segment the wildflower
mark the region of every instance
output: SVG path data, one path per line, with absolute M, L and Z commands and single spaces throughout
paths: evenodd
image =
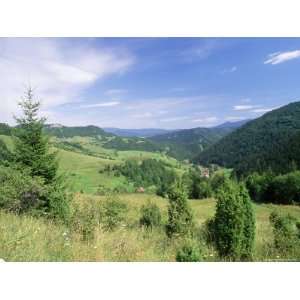
M 67 236 L 67 232 L 64 232 L 63 235 L 64 237 Z
M 213 257 L 215 255 L 212 253 L 208 256 Z
M 5 262 L 5 260 L 1 258 L 0 259 L 0 263 L 3 262 Z

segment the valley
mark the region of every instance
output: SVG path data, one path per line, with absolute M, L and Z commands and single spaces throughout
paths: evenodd
M 212 128 L 198 128 L 174 131 L 148 137 L 115 135 L 95 126 L 77 127 L 67 127 L 57 124 L 44 126 L 43 131 L 49 142 L 49 152 L 56 155 L 58 177 L 62 177 L 66 192 L 65 197 L 71 197 L 72 201 L 68 205 L 68 218 L 63 222 L 58 222 L 54 219 L 44 218 L 38 213 L 16 215 L 12 208 L 1 210 L 0 227 L 5 234 L 0 237 L 0 256 L 9 261 L 178 261 L 179 249 L 186 246 L 196 253 L 197 260 L 206 261 L 227 261 L 243 259 L 222 256 L 215 244 L 210 240 L 214 238 L 209 223 L 215 218 L 221 191 L 226 191 L 226 187 L 234 193 L 234 186 L 247 194 L 252 203 L 254 220 L 253 245 L 251 256 L 245 260 L 258 261 L 294 261 L 300 258 L 298 243 L 295 238 L 300 218 L 300 186 L 296 151 L 298 151 L 297 142 L 286 143 L 286 138 L 297 137 L 298 127 L 298 104 L 294 104 L 293 113 L 287 116 L 290 110 L 285 107 L 265 115 L 258 119 L 245 122 L 228 123 Z M 0 128 L 0 153 L 2 164 L 0 178 L 10 187 L 1 191 L 16 202 L 19 196 L 10 193 L 10 188 L 16 189 L 14 178 L 11 182 L 8 171 L 17 176 L 19 170 L 13 170 L 13 157 L 18 144 L 12 133 L 15 129 L 3 124 Z M 182 235 L 176 232 L 176 238 L 170 238 L 166 229 L 169 225 L 172 193 L 182 201 L 188 215 L 192 220 L 192 233 Z M 275 154 L 283 161 L 293 160 L 295 165 L 293 170 L 286 168 L 283 176 L 276 169 L 271 173 L 253 173 L 254 166 L 248 169 L 247 161 L 259 157 L 265 157 L 261 168 L 254 171 L 266 170 L 266 165 L 270 166 Z M 290 235 L 294 244 L 287 249 L 284 243 L 278 248 L 276 240 L 277 233 L 272 220 L 274 213 L 279 214 L 276 218 L 287 218 L 292 225 Z M 268 151 L 262 138 L 268 139 L 278 134 L 278 143 L 290 147 L 290 154 L 283 157 L 280 146 L 273 151 Z M 243 156 L 243 166 L 250 175 L 233 179 L 240 174 L 240 161 Z M 157 225 L 151 225 L 157 213 Z M 182 182 L 182 186 L 174 187 L 176 181 Z M 148 220 L 150 228 L 145 225 L 142 220 Z M 0 205 L 6 205 L 4 201 L 0 196 Z M 251 141 L 257 141 L 254 149 Z M 244 146 L 237 144 L 238 139 Z M 196 258 L 184 258 L 188 260 Z

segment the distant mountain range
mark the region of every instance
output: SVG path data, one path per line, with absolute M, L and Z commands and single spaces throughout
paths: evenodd
M 155 128 L 135 129 L 130 129 L 110 128 L 103 128 L 103 130 L 109 133 L 115 134 L 115 135 L 123 137 L 141 137 L 145 138 L 150 137 L 157 135 L 168 133 L 174 130 L 159 129 Z
M 90 137 L 103 136 L 107 137 L 108 136 L 113 136 L 102 129 L 96 126 L 85 126 L 69 127 L 58 124 L 48 124 L 46 125 L 45 126 L 45 132 L 50 135 L 55 136 L 59 138 L 70 138 L 75 136 Z
M 242 126 L 250 121 L 252 119 L 244 119 L 244 120 L 228 122 L 223 123 L 214 127 L 215 128 L 227 128 L 236 129 Z
M 169 155 L 181 160 L 186 159 L 191 159 L 193 158 L 205 149 L 212 145 L 228 134 L 235 129 L 232 127 L 228 127 L 224 126 L 219 128 L 195 128 L 175 131 L 161 135 L 154 136 L 149 138 L 150 140 L 163 146 L 165 150 Z
M 80 126 L 70 127 L 59 124 L 49 124 L 45 125 L 45 132 L 51 136 L 61 139 L 61 143 L 66 144 L 71 142 L 64 139 L 71 139 L 75 137 L 86 137 L 93 138 L 95 143 L 107 149 L 126 150 L 135 150 L 157 152 L 163 152 L 180 160 L 188 159 L 190 160 L 207 148 L 215 143 L 238 127 L 246 123 L 245 122 L 228 122 L 213 128 L 197 128 L 178 130 L 152 129 L 154 128 L 138 129 L 100 128 L 92 125 L 88 126 Z M 0 134 L 10 134 L 10 127 L 3 123 L 0 127 Z M 55 144 L 59 147 L 59 139 Z
M 247 123 L 202 152 L 196 157 L 195 162 L 206 165 L 214 163 L 227 167 L 235 169 L 237 173 L 244 174 L 256 171 L 264 171 L 270 169 L 277 173 L 284 173 L 296 167 L 300 167 L 300 102 L 294 102 L 265 114 L 261 117 Z

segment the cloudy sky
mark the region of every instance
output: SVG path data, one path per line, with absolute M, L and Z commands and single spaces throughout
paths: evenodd
M 42 114 L 47 117 L 49 123 L 58 123 L 66 125 L 97 125 L 103 127 L 138 128 L 176 128 L 209 127 L 228 121 L 234 121 L 257 117 L 272 109 L 294 101 L 300 101 L 300 39 L 255 39 L 243 38 L 239 39 L 219 38 L 118 38 L 46 38 L 0 38 L 0 122 L 7 122 L 13 125 L 13 116 L 19 113 L 17 104 L 25 89 L 29 84 L 34 88 L 35 94 L 42 102 Z

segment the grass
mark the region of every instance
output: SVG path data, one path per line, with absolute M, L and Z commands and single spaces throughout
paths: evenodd
M 104 149 L 100 147 L 90 144 L 87 139 L 77 137 L 76 142 L 81 141 L 81 145 L 86 145 L 87 149 L 93 153 L 93 155 L 88 155 L 78 152 L 70 151 L 62 149 L 58 149 L 58 156 L 60 168 L 60 172 L 67 174 L 69 178 L 70 188 L 71 191 L 76 192 L 83 191 L 84 193 L 95 194 L 100 184 L 108 188 L 114 188 L 118 186 L 127 184 L 126 178 L 122 176 L 117 177 L 112 174 L 107 172 L 102 173 L 98 172 L 107 166 L 120 165 L 129 159 L 134 160 L 142 160 L 152 158 L 164 161 L 170 165 L 178 174 L 182 174 L 189 166 L 180 163 L 175 159 L 169 157 L 163 154 L 141 151 L 120 151 Z M 92 151 L 94 146 L 98 152 Z M 111 157 L 115 157 L 112 161 Z
M 107 173 L 99 173 L 105 166 L 112 163 L 105 159 L 100 158 L 92 156 L 85 155 L 78 153 L 63 150 L 59 150 L 58 157 L 60 164 L 60 172 L 64 173 L 67 175 L 71 191 L 76 192 L 82 191 L 86 193 L 95 193 L 97 189 L 100 184 L 109 187 L 114 187 L 118 185 L 126 182 L 125 178 L 121 176 L 120 177 L 116 177 Z
M 163 228 L 157 228 L 151 232 L 139 227 L 140 208 L 150 198 L 158 205 L 162 213 L 164 223 L 167 219 L 167 201 L 159 196 L 140 194 L 120 195 L 120 200 L 127 204 L 126 220 L 114 231 L 106 231 L 100 226 L 96 226 L 94 240 L 84 241 L 80 233 L 65 226 L 43 218 L 36 218 L 29 216 L 18 216 L 8 213 L 0 212 L 0 257 L 6 261 L 175 261 L 176 252 L 181 242 L 180 240 L 170 240 L 166 237 Z M 289 213 L 300 219 L 300 207 L 296 206 L 262 205 L 255 205 L 257 228 L 254 260 L 259 261 L 280 260 L 281 258 L 266 245 L 271 245 L 273 237 L 272 230 L 269 220 L 269 215 L 275 207 L 285 213 Z M 206 220 L 214 214 L 216 201 L 212 199 L 204 200 L 190 200 L 198 227 Z M 92 201 L 99 203 L 106 201 L 106 197 L 81 194 L 76 194 L 74 202 L 81 206 Z M 211 246 L 203 245 L 203 252 L 204 260 L 209 261 L 219 260 Z M 292 260 L 296 257 L 284 257 L 285 260 Z
M 12 138 L 11 136 L 1 135 L 0 136 L 0 140 L 1 140 L 6 144 L 7 148 L 11 151 L 13 151 L 14 147 L 14 143 Z

